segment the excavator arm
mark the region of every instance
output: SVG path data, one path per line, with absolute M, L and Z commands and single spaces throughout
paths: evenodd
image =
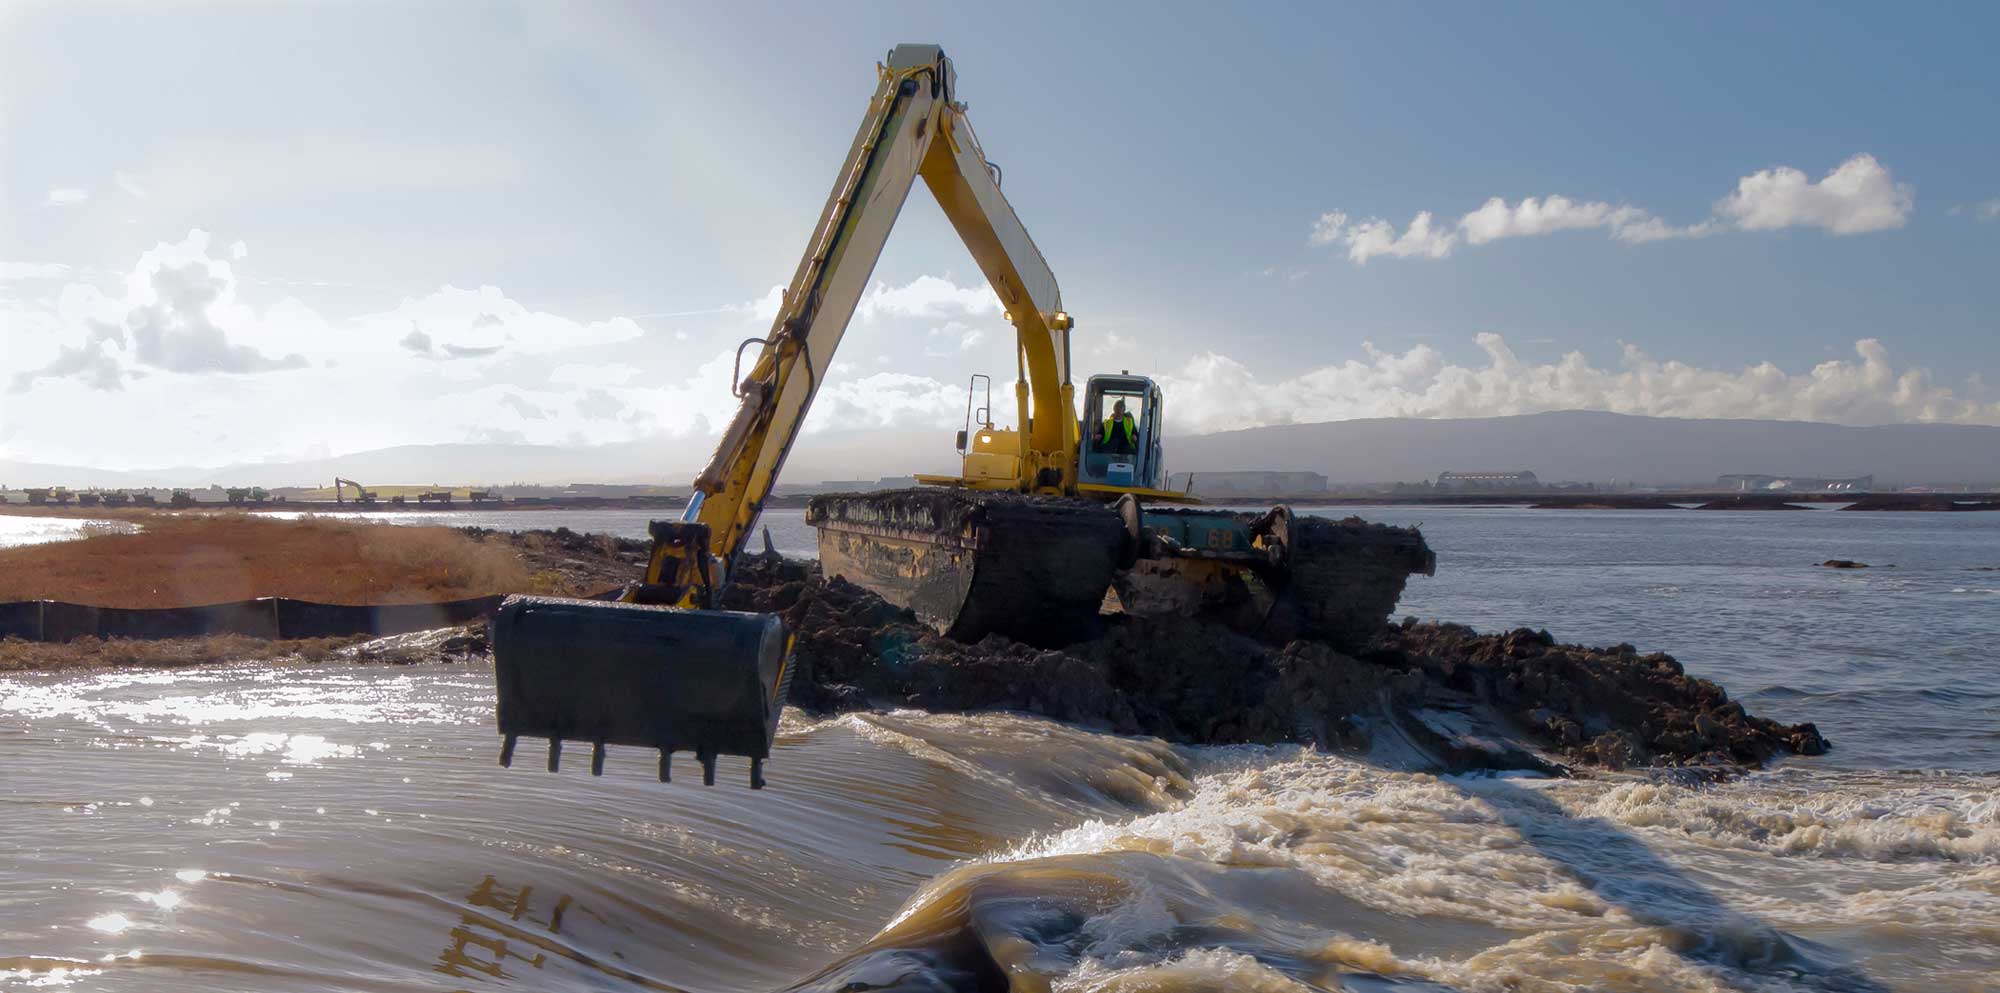
M 918 177 L 923 179 L 990 283 L 1018 337 L 1019 492 L 1075 494 L 1078 433 L 1069 367 L 1070 316 L 1063 311 L 1058 282 L 999 188 L 1000 170 L 987 160 L 956 96 L 953 65 L 936 45 L 900 45 L 878 69 L 879 84 L 767 336 L 742 342 L 732 386 L 741 401 L 679 520 L 652 523 L 653 548 L 644 581 L 627 589 L 618 603 L 515 597 L 496 616 L 493 631 L 504 765 L 521 735 L 550 738 L 549 766 L 554 770 L 565 738 L 593 743 L 593 771 L 601 771 L 606 742 L 659 747 L 663 780 L 674 750 L 694 750 L 711 782 L 717 753 L 749 755 L 756 787 L 784 699 L 789 637 L 775 616 L 717 611 L 729 574 L 783 467 L 903 205 Z M 754 348 L 747 372 L 741 361 Z
M 655 529 L 656 546 L 641 599 L 690 607 L 710 607 L 733 559 L 742 549 L 826 375 L 892 228 L 917 178 L 921 176 L 982 270 L 1016 330 L 1022 378 L 1017 388 L 1022 440 L 1020 490 L 1074 493 L 1077 440 L 1068 351 L 1069 316 L 1062 309 L 1058 282 L 998 186 L 998 169 L 987 162 L 955 93 L 955 70 L 938 45 L 900 45 L 878 69 L 880 82 L 767 337 L 743 342 L 737 358 L 754 346 L 755 359 L 735 387 L 741 400 L 710 461 L 694 480 L 694 494 L 681 520 Z

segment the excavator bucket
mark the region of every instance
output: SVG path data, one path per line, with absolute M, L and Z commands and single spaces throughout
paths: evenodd
M 1097 617 L 1115 571 L 1131 556 L 1136 521 L 1128 522 L 1113 508 L 1095 501 L 940 488 L 816 496 L 808 505 L 806 521 L 818 529 L 821 570 L 829 580 L 840 576 L 910 610 L 943 634 L 968 643 L 993 632 L 1037 646 L 1059 646 L 1088 633 Z
M 769 756 L 787 689 L 789 637 L 776 615 L 515 595 L 504 602 L 492 621 L 499 729 L 504 738 L 501 765 L 510 765 L 519 736 L 541 737 L 549 740 L 548 769 L 556 772 L 564 740 L 592 744 L 591 773 L 601 775 L 607 744 L 636 745 L 659 749 L 659 780 L 668 781 L 673 752 L 692 751 L 702 765 L 704 783 L 713 786 L 717 755 L 739 755 L 751 759 L 751 788 L 762 788 L 762 761 Z

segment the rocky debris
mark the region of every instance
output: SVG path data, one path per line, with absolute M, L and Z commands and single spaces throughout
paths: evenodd
M 577 532 L 568 528 L 514 532 L 466 526 L 457 530 L 482 543 L 508 548 L 520 557 L 534 579 L 534 591 L 566 596 L 591 596 L 643 578 L 650 552 L 650 541 L 620 538 L 609 534 Z
M 1548 632 L 1522 629 L 1500 635 L 1481 635 L 1462 625 L 1405 623 L 1387 630 L 1365 657 L 1378 664 L 1411 666 L 1447 687 L 1470 693 L 1528 727 L 1543 742 L 1575 761 L 1614 768 L 1641 765 L 1756 765 L 1780 753 L 1821 754 L 1830 746 L 1811 723 L 1786 726 L 1750 715 L 1713 682 L 1686 675 L 1679 662 L 1665 653 L 1640 654 L 1629 644 L 1597 648 L 1558 644 Z
M 1290 538 L 1292 569 L 1287 587 L 1260 631 L 1261 639 L 1281 644 L 1300 639 L 1325 642 L 1351 652 L 1366 646 L 1393 611 L 1411 574 L 1434 575 L 1437 559 L 1417 528 L 1396 528 L 1372 523 L 1353 516 L 1338 521 L 1315 516 L 1294 517 Z
M 942 638 L 908 612 L 842 580 L 820 582 L 814 563 L 752 555 L 741 562 L 724 607 L 781 613 L 796 635 L 791 703 L 815 714 L 889 705 L 939 711 L 1009 709 L 1188 743 L 1312 743 L 1326 748 L 1370 750 L 1390 738 L 1410 743 L 1436 767 L 1556 768 L 1554 759 L 1602 767 L 1756 765 L 1779 753 L 1819 754 L 1829 746 L 1811 724 L 1787 726 L 1749 715 L 1716 684 L 1686 675 L 1668 654 L 1639 655 L 1629 644 L 1603 649 L 1558 644 L 1544 631 L 1486 635 L 1449 623 L 1384 625 L 1368 646 L 1349 655 L 1322 641 L 1299 639 L 1277 647 L 1217 625 L 1184 618 L 1106 617 L 1099 634 L 1057 649 L 1036 649 L 994 635 L 969 645 Z
M 333 655 L 344 660 L 367 664 L 404 665 L 443 662 L 462 662 L 491 656 L 487 626 L 484 621 L 460 626 L 373 638 L 336 650 Z
M 1863 569 L 1871 567 L 1866 563 L 1843 559 L 1829 559 L 1819 564 L 1822 568 L 1843 569 Z

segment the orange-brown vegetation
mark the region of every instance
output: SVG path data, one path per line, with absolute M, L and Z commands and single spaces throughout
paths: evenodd
M 146 518 L 137 534 L 94 534 L 82 540 L 0 549 L 0 601 L 47 599 L 114 607 L 175 607 L 276 595 L 341 604 L 384 604 L 435 601 L 510 592 L 550 592 L 509 543 L 483 541 L 449 528 L 401 526 L 319 518 L 284 520 L 237 514 L 155 515 Z

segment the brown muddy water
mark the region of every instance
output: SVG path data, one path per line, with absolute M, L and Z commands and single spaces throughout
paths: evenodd
M 1006 715 L 883 714 L 786 723 L 768 791 L 752 793 L 727 759 L 717 788 L 655 782 L 650 754 L 614 750 L 604 778 L 496 767 L 490 669 L 480 665 L 400 667 L 241 665 L 189 670 L 11 676 L 0 683 L 8 863 L 0 868 L 0 988 L 140 990 L 723 990 L 1018 989 L 1103 990 L 1990 990 L 2000 967 L 2000 822 L 1992 777 L 1789 767 L 1709 788 L 1629 777 L 1577 781 L 1423 775 L 1290 749 L 1173 747 Z
M 574 752 L 564 774 L 497 768 L 491 669 L 483 664 L 411 666 L 241 664 L 177 670 L 0 676 L 0 990 L 504 991 L 997 989 L 1143 991 L 1995 991 L 2000 984 L 2000 591 L 2000 515 L 1573 513 L 1420 507 L 1368 516 L 1424 527 L 1441 560 L 1438 579 L 1412 583 L 1403 610 L 1497 629 L 1526 623 L 1575 640 L 1669 650 L 1764 715 L 1820 722 L 1835 751 L 1716 785 L 1624 774 L 1563 781 L 1510 776 L 1445 776 L 1285 748 L 1183 748 L 1009 715 L 870 714 L 816 722 L 788 714 L 765 792 L 747 791 L 745 765 L 725 758 L 717 788 L 655 782 L 652 754 L 615 749 L 600 780 Z M 1835 556 L 1874 562 L 1871 570 L 1817 569 Z

